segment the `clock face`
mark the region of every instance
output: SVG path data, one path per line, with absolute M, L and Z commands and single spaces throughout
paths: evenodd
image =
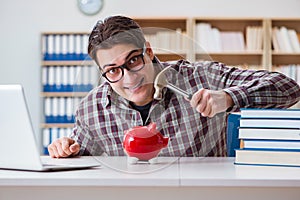
M 102 9 L 103 5 L 103 0 L 77 0 L 78 6 L 81 12 L 82 11 L 84 14 L 89 15 L 94 15 L 96 14 Z

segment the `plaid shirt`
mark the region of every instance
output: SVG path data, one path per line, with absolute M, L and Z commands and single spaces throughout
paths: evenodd
M 171 65 L 174 70 L 170 70 L 167 76 L 168 81 L 176 85 L 192 94 L 202 88 L 213 90 L 224 90 L 231 96 L 234 102 L 234 106 L 226 111 L 229 112 L 239 111 L 239 108 L 246 107 L 283 108 L 288 107 L 300 100 L 300 90 L 298 85 L 291 79 L 281 74 L 273 72 L 248 70 L 243 70 L 236 68 L 228 67 L 221 63 L 213 62 L 201 62 L 191 63 L 182 60 L 174 62 L 159 62 L 158 59 L 156 67 L 161 69 Z M 220 113 L 211 118 L 201 116 L 195 109 L 191 107 L 189 102 L 183 97 L 174 93 L 168 89 L 164 88 L 162 100 L 153 100 L 146 123 L 155 122 L 158 130 L 165 136 L 170 137 L 168 147 L 161 151 L 161 156 L 226 156 L 226 136 L 227 112 Z M 101 155 L 102 153 L 112 156 L 121 156 L 125 155 L 122 145 L 124 131 L 132 127 L 143 125 L 143 121 L 139 112 L 135 110 L 130 106 L 129 101 L 120 96 L 115 93 L 107 82 L 104 83 L 90 92 L 81 102 L 76 113 L 76 123 L 71 138 L 75 139 L 81 146 L 80 155 Z

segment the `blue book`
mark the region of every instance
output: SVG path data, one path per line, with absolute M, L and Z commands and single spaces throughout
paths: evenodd
M 227 156 L 230 157 L 234 157 L 235 155 L 235 149 L 240 147 L 240 142 L 238 138 L 239 132 L 238 127 L 239 129 L 240 123 L 240 117 L 241 117 L 239 113 L 232 113 L 228 115 L 227 124 Z

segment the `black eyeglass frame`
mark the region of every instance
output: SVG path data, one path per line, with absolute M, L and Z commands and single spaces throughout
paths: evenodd
M 142 49 L 142 53 L 138 55 L 132 57 L 128 60 L 124 62 L 125 63 L 121 65 L 113 68 L 114 69 L 116 69 L 120 68 L 122 73 L 122 74 L 118 80 L 112 81 L 105 75 L 110 71 L 107 71 L 103 73 L 102 74 L 103 77 L 106 78 L 107 81 L 111 83 L 115 83 L 121 80 L 124 76 L 124 69 L 125 69 L 130 72 L 137 72 L 143 69 L 145 66 L 144 56 L 146 52 L 146 47 L 144 44 L 144 47 Z M 127 63 L 130 62 L 128 61 L 134 57 L 141 57 L 143 64 L 140 68 L 134 70 L 129 68 L 128 66 L 127 68 Z

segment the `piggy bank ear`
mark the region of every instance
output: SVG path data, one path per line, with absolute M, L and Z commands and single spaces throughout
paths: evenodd
M 148 130 L 149 131 L 154 133 L 155 131 L 156 133 L 156 124 L 155 123 L 151 123 L 147 126 Z

